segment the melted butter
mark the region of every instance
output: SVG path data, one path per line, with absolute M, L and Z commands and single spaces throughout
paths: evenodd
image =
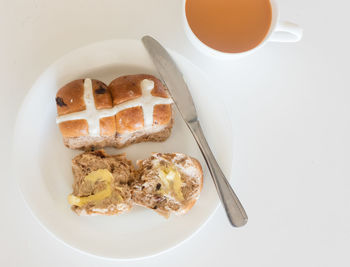
M 96 202 L 104 199 L 110 196 L 112 192 L 111 184 L 113 177 L 113 175 L 106 169 L 99 169 L 96 171 L 94 171 L 88 174 L 84 179 L 84 181 L 87 181 L 94 184 L 98 181 L 104 181 L 106 184 L 106 188 L 92 195 L 85 197 L 79 197 L 75 196 L 72 194 L 68 196 L 68 202 L 72 205 L 78 206 L 80 207 L 90 202 Z
M 163 187 L 160 191 L 160 193 L 165 194 L 173 193 L 175 197 L 178 201 L 183 201 L 184 199 L 181 189 L 182 185 L 181 175 L 180 174 L 175 167 L 176 166 L 170 166 L 168 167 L 159 167 L 158 173 L 163 185 Z
M 98 181 L 104 181 L 109 184 L 112 182 L 113 176 L 111 172 L 110 172 L 106 169 L 99 169 L 96 171 L 90 172 L 84 179 L 93 183 L 97 182 Z

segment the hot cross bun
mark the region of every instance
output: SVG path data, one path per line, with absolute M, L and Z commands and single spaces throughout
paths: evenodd
M 57 92 L 56 99 L 57 111 L 58 115 L 56 121 L 63 136 L 64 144 L 68 147 L 74 149 L 84 149 L 99 148 L 110 146 L 119 148 L 124 147 L 130 144 L 146 141 L 165 141 L 170 135 L 173 123 L 172 100 L 169 96 L 165 85 L 158 79 L 152 75 L 140 74 L 138 75 L 130 75 L 119 77 L 114 80 L 107 87 L 103 82 L 89 78 L 76 80 L 69 83 L 64 86 Z

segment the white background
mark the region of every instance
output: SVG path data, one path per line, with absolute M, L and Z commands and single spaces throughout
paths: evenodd
M 218 61 L 204 56 L 193 47 L 186 38 L 182 26 L 180 0 L 94 0 L 62 0 L 58 1 L 30 0 L 0 0 L 0 76 L 2 85 L 0 90 L 1 148 L 0 158 L 1 168 L 0 266 L 197 266 L 350 266 L 350 232 L 350 128 L 349 124 L 350 108 L 349 64 L 350 60 L 349 13 L 350 4 L 346 1 L 307 0 L 280 0 L 281 18 L 299 23 L 304 29 L 304 39 L 296 44 L 270 43 L 253 55 L 238 61 Z M 195 236 L 180 247 L 156 257 L 140 261 L 125 262 L 107 261 L 82 254 L 65 246 L 50 235 L 36 222 L 22 200 L 10 167 L 10 156 L 13 127 L 17 110 L 26 93 L 43 70 L 56 59 L 73 49 L 97 41 L 116 38 L 139 38 L 144 34 L 152 34 L 168 47 L 181 53 L 205 71 L 216 83 L 215 92 L 225 95 L 225 104 L 230 108 L 234 134 L 233 185 L 248 212 L 250 222 L 243 228 L 235 229 L 230 226 L 221 207 L 209 223 Z

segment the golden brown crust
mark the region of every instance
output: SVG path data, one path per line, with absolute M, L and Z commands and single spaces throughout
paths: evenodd
M 158 97 L 168 98 L 169 96 L 167 92 L 167 89 L 161 81 L 153 76 L 150 76 L 150 77 L 146 79 L 148 79 L 152 80 L 154 83 L 154 88 L 151 92 L 152 95 Z
M 114 135 L 116 131 L 115 120 L 115 116 L 111 116 L 113 117 L 109 117 L 101 118 L 100 121 L 100 133 L 101 137 L 110 136 L 114 136 Z
M 84 136 L 88 136 L 88 124 L 86 120 L 82 119 L 80 120 L 76 120 L 61 122 L 59 125 L 60 130 L 64 138 L 68 138 Z M 111 116 L 113 117 L 108 117 L 102 118 L 98 121 L 100 121 L 100 133 L 101 137 L 105 137 L 114 136 L 114 135 L 116 131 L 115 120 L 115 116 Z
M 113 104 L 115 105 L 138 98 L 142 95 L 141 84 L 142 80 L 147 79 L 154 81 L 154 87 L 151 92 L 152 96 L 167 98 L 168 96 L 166 88 L 160 80 L 151 75 L 141 74 L 136 75 L 128 75 L 119 77 L 111 82 L 109 86 L 113 99 Z M 141 129 L 144 124 L 143 114 L 141 109 L 137 108 L 119 112 L 116 116 L 117 133 L 132 132 Z M 159 125 L 165 125 L 169 124 L 172 118 L 172 112 L 171 105 L 157 105 L 154 107 L 153 118 L 153 123 Z
M 164 141 L 170 134 L 169 130 L 164 131 L 162 127 L 159 127 L 160 137 L 157 136 L 158 130 L 153 131 L 148 127 L 143 132 L 144 126 L 144 116 L 142 106 L 122 110 L 114 116 L 100 119 L 100 137 L 95 137 L 87 138 L 87 142 L 80 147 L 67 145 L 68 147 L 77 148 L 105 145 L 109 146 L 122 147 L 128 144 L 146 141 Z M 161 81 L 152 75 L 142 74 L 130 75 L 120 77 L 112 81 L 108 87 L 101 81 L 92 79 L 92 86 L 95 105 L 96 109 L 109 109 L 118 104 L 140 97 L 142 94 L 141 85 L 141 81 L 148 78 L 154 82 L 154 87 L 151 92 L 152 96 L 165 98 L 169 97 L 166 88 Z M 69 83 L 64 86 L 58 91 L 56 99 L 57 105 L 57 111 L 59 116 L 86 110 L 84 99 L 84 79 L 79 79 Z M 59 127 L 64 138 L 75 138 L 89 136 L 88 123 L 84 120 L 74 120 L 59 123 Z M 153 107 L 153 126 L 164 126 L 168 129 L 172 127 L 172 106 L 169 104 L 160 104 Z M 115 136 L 115 142 L 104 142 L 100 139 L 104 137 L 109 137 Z M 135 136 L 130 136 L 130 142 L 121 136 L 125 133 L 135 133 Z M 64 142 L 66 144 L 75 142 L 71 140 L 72 142 Z M 139 136 L 142 131 L 144 136 Z
M 85 110 L 86 106 L 84 100 L 84 79 L 80 79 L 71 82 L 62 87 L 57 93 L 56 98 L 56 102 L 58 115 L 64 115 Z M 112 108 L 112 99 L 111 94 L 107 86 L 99 80 L 91 79 L 94 99 L 96 109 L 105 109 Z M 88 124 L 86 120 L 73 120 L 59 123 L 59 127 L 63 137 L 69 138 L 83 136 L 88 136 Z M 104 118 L 100 118 L 100 136 L 111 136 L 115 134 L 115 116 Z
M 72 121 L 66 121 L 59 124 L 59 127 L 61 132 L 64 137 L 73 138 L 73 137 L 86 136 L 88 135 L 88 124 L 86 120 L 76 120 Z
M 142 94 L 141 88 L 139 83 L 142 81 L 141 75 L 128 75 L 126 76 L 122 76 L 115 79 L 108 86 L 111 92 L 113 100 L 113 105 L 117 105 L 130 100 L 135 99 L 141 96 Z
M 110 92 L 107 86 L 103 82 L 96 80 L 92 79 L 92 85 L 95 103 L 96 109 L 105 109 L 112 108 L 112 97 Z
M 170 123 L 172 119 L 172 109 L 171 105 L 165 104 L 161 104 L 159 105 L 155 105 L 153 111 L 153 124 L 156 125 L 166 125 Z
M 78 79 L 80 80 L 75 80 L 69 83 L 64 86 L 57 92 L 56 96 L 56 100 L 57 112 L 59 116 L 75 112 L 78 112 L 84 110 L 86 108 L 84 100 L 84 79 Z
M 137 107 L 130 108 L 123 110 L 116 114 L 115 119 L 116 117 L 116 129 L 117 133 L 121 134 L 127 132 L 133 132 L 143 128 L 144 126 L 144 119 L 142 107 Z
M 139 74 L 135 75 L 127 75 L 119 77 L 113 80 L 108 86 L 112 94 L 113 102 L 113 106 L 139 97 L 142 95 L 142 92 L 140 84 L 142 80 L 147 79 L 154 81 L 154 87 L 151 93 L 154 96 L 166 98 L 169 97 L 166 88 L 162 82 L 154 76 L 145 74 Z

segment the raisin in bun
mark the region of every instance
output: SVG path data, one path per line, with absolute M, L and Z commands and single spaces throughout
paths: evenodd
M 103 82 L 92 79 L 82 79 L 73 81 L 64 86 L 57 92 L 56 99 L 58 117 L 56 121 L 59 125 L 66 146 L 73 149 L 82 149 L 99 148 L 107 146 L 113 146 L 119 148 L 135 143 L 147 141 L 164 141 L 170 136 L 171 130 L 173 124 L 172 101 L 167 93 L 167 89 L 160 80 L 150 75 L 140 74 L 138 75 L 130 75 L 119 77 L 112 81 L 108 87 Z
M 195 159 L 180 153 L 154 153 L 151 157 L 145 160 L 141 160 L 137 162 L 138 168 L 138 176 L 134 183 L 133 187 L 132 198 L 134 203 L 154 210 L 165 217 L 169 217 L 171 213 L 178 215 L 184 214 L 190 210 L 196 202 L 199 197 L 202 188 L 203 180 L 203 172 L 200 163 Z

